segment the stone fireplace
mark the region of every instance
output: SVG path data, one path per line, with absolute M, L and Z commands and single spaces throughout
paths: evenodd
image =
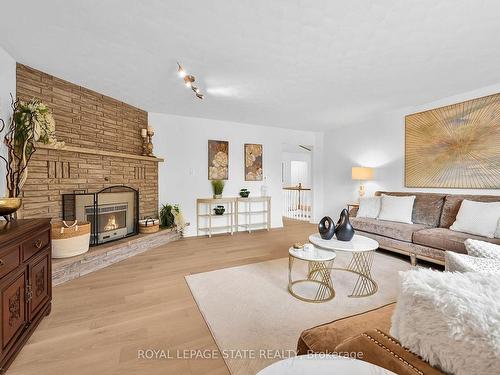
M 95 239 L 96 243 L 123 236 L 126 230 L 128 235 L 132 230 L 132 217 L 158 217 L 158 164 L 163 159 L 141 155 L 142 146 L 141 129 L 148 127 L 148 116 L 147 112 L 122 102 L 18 63 L 17 68 L 17 96 L 22 100 L 28 100 L 36 97 L 43 101 L 52 111 L 56 124 L 56 136 L 59 141 L 65 141 L 65 146 L 57 149 L 40 143 L 30 163 L 28 177 L 22 193 L 22 206 L 18 216 L 25 218 L 49 217 L 54 218 L 68 218 L 63 196 L 87 191 L 91 194 L 76 195 L 82 200 L 74 210 L 79 221 L 99 217 L 99 225 L 108 227 L 98 228 L 102 236 Z M 138 202 L 135 206 L 132 198 L 119 195 L 115 192 L 108 196 L 104 191 L 114 186 L 126 186 L 137 192 Z M 94 207 L 92 195 L 100 191 L 99 208 Z M 130 210 L 138 212 L 131 215 Z

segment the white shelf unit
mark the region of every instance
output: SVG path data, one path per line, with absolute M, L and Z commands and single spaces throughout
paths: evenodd
M 235 227 L 235 216 L 236 198 L 232 197 L 228 198 L 199 198 L 196 203 L 197 219 L 197 235 L 199 236 L 201 231 L 202 233 L 210 237 L 216 233 L 229 233 L 233 235 Z M 213 210 L 218 205 L 222 205 L 227 209 L 223 215 L 216 215 Z M 226 219 L 226 225 L 220 225 L 214 222 L 219 221 L 222 217 Z
M 259 229 L 266 229 L 269 231 L 271 227 L 271 197 L 265 196 L 267 197 L 259 197 L 237 198 L 236 201 L 236 227 L 238 232 L 241 228 L 242 229 L 250 233 L 254 230 Z
M 271 197 L 251 197 L 247 198 L 235 197 L 228 197 L 224 198 L 200 198 L 196 201 L 197 235 L 203 234 L 211 237 L 213 234 L 226 233 L 232 234 L 240 230 L 251 232 L 253 230 L 266 229 L 269 231 L 271 227 Z M 226 209 L 223 215 L 216 215 L 212 209 L 218 205 L 223 205 Z M 225 218 L 224 225 L 221 224 L 222 218 Z

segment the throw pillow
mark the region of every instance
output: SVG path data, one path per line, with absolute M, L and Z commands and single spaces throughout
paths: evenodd
M 356 217 L 373 218 L 377 218 L 379 214 L 380 210 L 381 202 L 381 197 L 371 197 L 367 198 L 359 198 L 359 208 Z
M 413 207 L 416 196 L 393 196 L 382 194 L 381 201 L 381 205 L 380 212 L 377 219 L 413 224 L 412 219 L 412 215 Z
M 460 375 L 497 373 L 500 366 L 500 300 L 497 295 L 500 288 L 500 278 L 488 273 L 465 272 L 467 273 L 433 271 L 428 268 L 400 272 L 400 291 L 392 321 L 391 334 L 400 341 L 402 345 L 434 366 L 441 368 L 446 373 Z
M 500 260 L 500 245 L 495 244 L 483 241 L 471 239 L 467 239 L 464 243 L 468 254 L 475 257 L 487 258 Z
M 474 234 L 490 238 L 494 238 L 500 216 L 500 202 L 477 202 L 464 199 L 462 202 L 455 221 L 451 227 L 450 225 L 450 230 Z
M 445 251 L 445 270 L 451 272 L 481 272 L 500 273 L 500 259 L 483 258 L 457 253 L 450 251 Z

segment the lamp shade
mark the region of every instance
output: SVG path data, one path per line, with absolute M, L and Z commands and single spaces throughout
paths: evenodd
M 355 180 L 372 180 L 373 178 L 373 168 L 365 167 L 352 167 L 352 179 Z

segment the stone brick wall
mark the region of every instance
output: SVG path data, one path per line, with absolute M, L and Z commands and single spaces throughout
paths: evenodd
M 153 161 L 105 155 L 98 155 L 99 151 L 111 151 L 131 155 L 140 155 L 142 148 L 141 129 L 147 127 L 147 112 L 100 94 L 20 64 L 17 64 L 17 95 L 22 100 L 28 100 L 36 96 L 51 108 L 56 122 L 56 135 L 58 140 L 65 141 L 67 146 L 96 150 L 96 154 L 59 150 L 38 149 L 30 163 L 28 179 L 23 190 L 23 203 L 21 214 L 23 218 L 44 217 L 62 217 L 62 193 L 70 193 L 78 189 L 87 189 L 91 193 L 113 185 L 127 185 L 139 190 L 140 217 L 158 215 L 158 163 Z

